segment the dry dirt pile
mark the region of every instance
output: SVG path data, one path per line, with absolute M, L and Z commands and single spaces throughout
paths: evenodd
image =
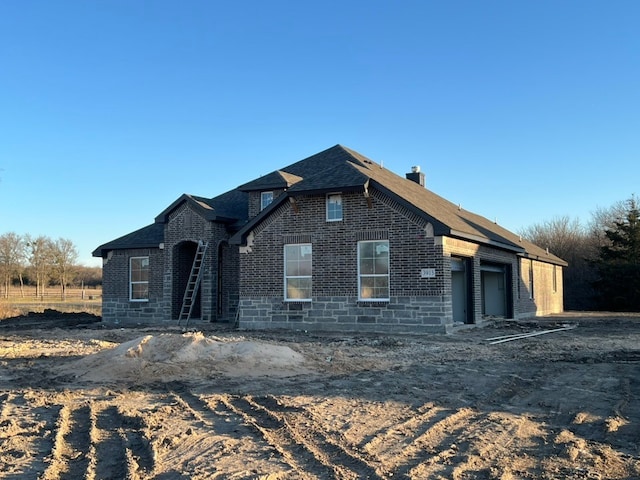
M 640 315 L 566 315 L 526 322 L 509 322 L 437 336 L 330 334 L 293 332 L 239 332 L 223 326 L 201 326 L 203 333 L 183 333 L 178 329 L 109 329 L 92 322 L 58 328 L 68 320 L 48 315 L 36 329 L 31 318 L 15 319 L 16 329 L 0 328 L 0 478 L 56 480 L 93 479 L 174 480 L 240 479 L 244 480 L 475 479 L 500 480 L 533 479 L 640 479 Z M 524 333 L 537 335 L 493 345 L 490 339 Z M 575 329 L 539 334 L 573 324 Z
M 61 372 L 65 374 L 73 374 L 78 379 L 84 381 L 99 382 L 152 383 L 162 381 L 201 380 L 222 375 L 251 377 L 272 376 L 279 377 L 297 375 L 308 371 L 304 366 L 304 357 L 299 353 L 286 346 L 269 344 L 264 342 L 206 337 L 200 332 L 195 333 L 147 335 L 125 342 L 112 348 L 89 355 L 64 367 Z

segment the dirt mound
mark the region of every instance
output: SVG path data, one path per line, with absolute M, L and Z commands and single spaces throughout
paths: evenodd
M 0 328 L 22 329 L 43 328 L 52 328 L 77 327 L 101 322 L 101 317 L 96 315 L 85 312 L 74 312 L 66 313 L 51 309 L 46 309 L 42 312 L 30 312 L 27 314 L 8 318 L 0 321 Z
M 305 360 L 301 354 L 288 347 L 253 341 L 217 339 L 205 337 L 201 332 L 195 333 L 148 335 L 123 343 L 114 348 L 86 356 L 65 367 L 65 373 L 73 373 L 78 379 L 96 382 L 120 382 L 149 383 L 161 381 L 205 379 L 221 375 L 230 376 L 290 376 L 309 372 L 304 366 Z

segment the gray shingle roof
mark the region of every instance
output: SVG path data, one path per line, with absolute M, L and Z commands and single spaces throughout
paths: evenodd
M 235 243 L 241 243 L 250 230 L 270 214 L 277 206 L 292 196 L 335 191 L 363 190 L 372 187 L 394 198 L 419 216 L 432 223 L 435 235 L 445 235 L 485 243 L 560 265 L 567 265 L 562 259 L 531 243 L 486 218 L 463 209 L 412 181 L 393 173 L 359 153 L 339 144 L 330 148 L 242 185 L 235 189 L 213 198 L 208 198 L 184 194 L 156 217 L 156 223 L 104 244 L 93 252 L 94 256 L 101 256 L 109 250 L 124 248 L 143 248 L 156 246 L 163 241 L 163 226 L 171 212 L 187 201 L 207 220 L 225 222 L 230 228 L 240 230 L 231 240 Z M 278 196 L 272 204 L 251 220 L 248 219 L 248 192 L 284 188 L 287 194 Z
M 414 182 L 389 171 L 361 154 L 340 145 L 337 145 L 326 150 L 286 167 L 281 171 L 292 172 L 304 178 L 288 189 L 286 196 L 358 189 L 363 190 L 368 185 L 390 195 L 414 212 L 433 224 L 436 235 L 446 235 L 489 244 L 560 265 L 567 265 L 562 259 L 523 239 L 499 225 L 481 216 L 463 209 Z M 241 244 L 243 235 L 268 215 L 268 212 L 263 212 L 248 223 L 232 240 Z M 285 200 L 285 196 L 281 196 L 278 203 Z
M 237 189 L 244 192 L 255 191 L 264 191 L 278 189 L 285 189 L 302 180 L 302 177 L 280 170 L 266 175 L 240 186 Z
M 341 145 L 334 146 L 290 165 L 242 185 L 238 189 L 244 191 L 261 191 L 279 188 L 287 188 L 298 185 L 301 181 L 307 181 L 312 177 L 329 172 L 344 166 L 346 162 L 354 162 L 360 165 L 365 165 L 373 162 L 365 157 Z
M 357 166 L 348 160 L 329 169 L 318 172 L 307 177 L 289 189 L 289 193 L 293 195 L 300 193 L 310 194 L 314 193 L 330 191 L 338 186 L 342 191 L 357 188 L 362 189 L 369 179 L 367 174 L 362 172 L 355 167 Z
M 102 245 L 92 252 L 92 255 L 96 257 L 105 257 L 108 251 L 113 250 L 133 248 L 158 248 L 160 244 L 164 241 L 164 225 L 159 223 L 154 223 L 125 235 Z
M 235 189 L 222 194 L 209 200 L 208 203 L 214 210 L 220 219 L 225 218 L 235 221 L 245 222 L 248 218 L 248 193 Z
M 563 260 L 515 234 L 494 222 L 482 216 L 461 208 L 440 196 L 412 181 L 397 175 L 383 168 L 366 169 L 366 173 L 372 181 L 372 186 L 384 190 L 402 200 L 417 213 L 428 219 L 434 219 L 445 226 L 445 230 L 436 233 L 462 238 L 491 243 L 553 263 L 565 265 Z
M 207 220 L 224 222 L 232 232 L 238 229 L 247 221 L 248 211 L 248 193 L 237 190 L 233 190 L 213 198 L 208 198 L 186 194 L 181 196 L 155 218 L 155 223 L 102 245 L 91 254 L 97 257 L 105 256 L 109 250 L 140 248 L 157 248 L 164 240 L 164 226 L 169 214 L 185 202 L 189 204 Z

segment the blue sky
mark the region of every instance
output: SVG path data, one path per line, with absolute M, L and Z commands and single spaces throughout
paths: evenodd
M 640 1 L 320 1 L 64 1 L 7 0 L 0 3 L 0 231 L 68 238 L 77 245 L 83 265 L 101 265 L 90 253 L 96 246 L 153 222 L 154 217 L 183 193 L 211 197 L 340 142 L 402 175 L 420 164 L 431 190 L 514 231 L 564 214 L 587 223 L 593 211 L 640 193 Z

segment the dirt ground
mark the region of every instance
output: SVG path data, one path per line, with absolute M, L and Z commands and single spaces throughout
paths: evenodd
M 0 478 L 15 479 L 391 479 L 607 479 L 640 478 L 640 316 L 613 314 L 567 314 L 523 322 L 503 321 L 483 328 L 463 329 L 449 335 L 409 336 L 236 331 L 211 324 L 194 326 L 198 332 L 183 332 L 178 328 L 105 328 L 96 316 L 47 313 L 0 321 Z M 558 331 L 499 343 L 490 338 L 576 326 Z

